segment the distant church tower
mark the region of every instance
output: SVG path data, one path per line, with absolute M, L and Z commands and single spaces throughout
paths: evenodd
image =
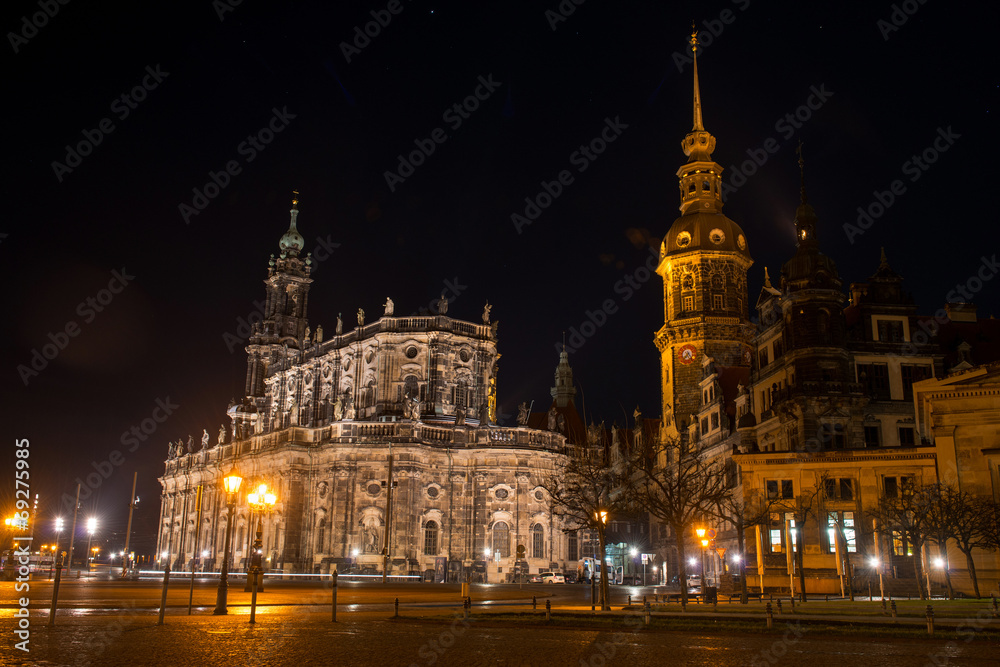
M 568 353 L 564 343 L 563 350 L 560 354 L 559 363 L 555 372 L 555 386 L 551 387 L 550 393 L 553 399 L 556 407 L 561 408 L 575 405 L 575 398 L 576 390 L 573 384 L 573 371 L 569 364 Z
M 694 58 L 693 126 L 682 142 L 683 153 L 690 159 L 677 170 L 681 197 L 680 215 L 663 239 L 657 271 L 664 280 L 664 326 L 655 334 L 655 342 L 660 353 L 663 420 L 664 433 L 684 432 L 683 426 L 699 411 L 702 396 L 697 384 L 702 378 L 702 359 L 707 354 L 720 366 L 749 366 L 753 329 L 748 318 L 746 274 L 753 261 L 748 251 L 747 241 L 740 226 L 722 214 L 721 179 L 723 168 L 711 158 L 717 140 L 703 126 L 697 63 L 697 30 L 689 38 Z

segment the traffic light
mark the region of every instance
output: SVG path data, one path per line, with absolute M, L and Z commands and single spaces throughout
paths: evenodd
M 526 554 L 524 545 L 518 545 L 516 551 L 518 560 L 521 560 L 525 558 Z

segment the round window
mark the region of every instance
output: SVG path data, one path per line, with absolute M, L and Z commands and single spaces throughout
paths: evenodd
M 380 484 L 372 482 L 367 486 L 367 492 L 372 495 L 378 495 L 381 490 Z
M 431 498 L 436 498 L 439 494 L 439 489 L 436 487 L 429 487 L 427 490 L 427 495 Z
M 470 352 L 464 349 L 460 351 L 459 355 L 462 362 L 467 362 L 470 360 L 471 356 Z
M 689 232 L 684 231 L 678 234 L 676 242 L 679 247 L 687 247 L 691 242 L 691 236 Z
M 509 493 L 506 489 L 502 488 L 495 491 L 495 495 L 498 500 L 503 500 L 508 497 Z
M 715 244 L 722 244 L 725 240 L 725 235 L 721 229 L 716 228 L 712 230 L 709 235 L 711 241 Z
M 741 250 L 745 250 L 746 248 L 746 240 L 745 238 L 741 233 L 738 237 L 737 241 L 738 245 Z
M 541 501 L 544 499 L 544 493 L 540 490 L 536 490 L 534 495 L 536 499 L 536 500 Z
M 417 348 L 413 346 L 409 346 L 405 351 L 406 357 L 412 359 L 416 357 L 418 353 Z

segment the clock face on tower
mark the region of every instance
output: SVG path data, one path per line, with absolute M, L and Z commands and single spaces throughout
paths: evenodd
M 695 361 L 697 357 L 697 349 L 692 345 L 688 344 L 681 347 L 678 352 L 678 355 L 680 363 L 687 365 Z

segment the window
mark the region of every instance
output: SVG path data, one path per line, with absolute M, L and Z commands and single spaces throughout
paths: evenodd
M 853 512 L 847 511 L 845 512 L 828 512 L 827 531 L 827 543 L 828 553 L 835 553 L 838 536 L 838 527 L 842 530 L 843 545 L 846 546 L 848 553 L 857 553 L 856 535 Z
M 432 520 L 427 522 L 425 525 L 424 546 L 423 553 L 429 555 L 436 555 L 438 552 L 438 526 L 436 522 Z
M 575 561 L 579 560 L 578 543 L 578 538 L 575 532 L 568 535 L 568 561 Z
M 892 535 L 893 549 L 893 554 L 899 556 L 913 556 L 913 551 L 912 546 L 900 531 L 893 531 Z
M 915 444 L 914 427 L 905 427 L 901 426 L 898 430 L 899 434 L 899 441 L 901 446 L 914 446 Z
M 701 433 L 703 434 L 708 432 L 708 419 L 706 418 L 702 418 L 700 423 L 701 427 Z
M 772 514 L 769 529 L 769 544 L 771 553 L 778 554 L 784 552 L 783 539 L 784 528 L 782 519 L 780 514 Z
M 890 390 L 887 364 L 883 363 L 875 363 L 871 364 L 857 364 L 858 382 L 864 386 L 869 395 L 878 400 L 886 400 L 890 399 Z
M 769 362 L 768 356 L 768 352 L 767 347 L 759 351 L 759 368 L 765 368 Z
M 908 489 L 912 489 L 912 479 L 906 476 L 892 477 L 887 476 L 883 478 L 883 493 L 886 498 L 898 498 Z
M 872 426 L 864 426 L 864 441 L 866 447 L 876 447 L 880 446 L 880 430 L 879 426 L 876 425 Z
M 720 424 L 719 416 L 719 412 L 712 412 L 711 418 L 712 430 L 718 429 Z
M 694 310 L 693 303 L 693 296 L 683 296 L 683 311 L 690 311 Z
M 903 322 L 888 320 L 876 320 L 877 324 L 878 337 L 878 341 L 893 343 L 903 342 L 904 338 L 903 334 L 904 330 L 903 326 Z
M 499 557 L 505 558 L 510 556 L 510 540 L 509 527 L 506 523 L 501 521 L 494 524 L 492 532 L 493 534 L 493 550 L 494 554 L 499 554 Z
M 324 553 L 324 544 L 326 521 L 325 517 L 321 517 L 318 521 L 317 528 L 315 549 L 317 553 Z
M 820 430 L 820 439 L 826 449 L 844 449 L 846 445 L 846 438 L 844 424 L 822 424 Z
M 776 359 L 782 356 L 783 350 L 782 341 L 779 339 L 775 339 L 772 344 L 774 357 Z
M 794 497 L 793 480 L 767 480 L 766 485 L 767 498 L 772 499 L 790 499 Z
M 853 489 L 853 479 L 849 478 L 844 478 L 836 479 L 827 477 L 824 481 L 824 491 L 827 498 L 833 500 L 853 500 L 854 496 Z
M 722 295 L 716 294 L 713 297 L 713 308 L 716 310 L 722 310 L 724 307 L 724 300 Z
M 532 529 L 532 557 L 538 559 L 544 558 L 544 529 L 540 524 L 536 524 Z
M 903 389 L 903 396 L 904 400 L 912 400 L 913 395 L 912 388 L 913 383 L 928 378 L 932 376 L 931 367 L 927 365 L 923 365 L 901 364 L 901 374 Z

